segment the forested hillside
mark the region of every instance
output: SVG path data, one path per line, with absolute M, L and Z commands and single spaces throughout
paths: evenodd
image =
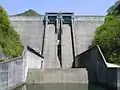
M 93 45 L 98 45 L 96 44 L 100 45 L 101 48 L 107 61 L 111 63 L 119 64 L 120 66 L 120 1 L 117 1 L 114 5 L 109 8 L 107 12 L 109 14 L 107 14 L 105 19 L 104 24 L 97 28 L 96 33 L 96 34 L 93 41 Z
M 23 50 L 23 46 L 20 40 L 20 38 L 18 34 L 16 33 L 18 32 L 15 32 L 13 27 L 10 25 L 10 21 L 7 13 L 1 5 L 0 8 L 0 54 L 3 54 L 9 58 L 12 58 L 17 57 L 21 55 L 22 55 Z

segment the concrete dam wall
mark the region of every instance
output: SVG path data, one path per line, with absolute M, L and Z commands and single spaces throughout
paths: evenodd
M 96 28 L 102 24 L 104 20 L 104 16 L 75 16 L 74 13 L 46 13 L 45 16 L 35 17 L 20 17 L 22 16 L 16 17 L 10 17 L 11 23 L 12 27 L 13 26 L 20 36 L 20 38 L 22 42 L 25 46 L 28 45 L 35 50 L 41 54 L 44 58 L 44 68 L 71 68 L 72 66 L 73 61 L 75 60 L 75 56 L 76 56 L 88 49 L 89 45 L 91 45 L 92 40 L 94 36 Z
M 42 48 L 42 44 L 43 36 L 44 27 L 43 23 L 41 19 L 43 17 L 39 18 L 41 17 L 32 17 L 34 18 L 30 17 L 10 17 L 11 22 L 12 26 L 13 26 L 20 36 L 22 42 L 25 46 L 28 45 L 36 50 L 40 52 L 41 48 Z
M 42 48 L 44 31 L 44 26 L 43 24 L 44 16 L 38 17 L 22 17 L 18 16 L 20 17 L 10 17 L 11 24 L 20 35 L 21 41 L 22 41 L 24 45 L 28 45 L 33 48 L 39 52 L 41 52 Z M 74 21 L 73 19 L 74 24 L 73 22 L 74 36 L 73 34 L 75 41 L 74 39 L 75 49 L 75 55 L 77 55 L 88 49 L 88 47 L 91 43 L 92 40 L 94 36 L 94 33 L 96 29 L 96 27 L 100 26 L 103 22 L 104 20 L 104 16 L 74 16 Z M 66 27 L 66 30 L 69 30 L 69 28 L 67 29 Z
M 94 39 L 95 32 L 97 27 L 103 24 L 104 18 L 104 17 L 97 16 L 93 16 L 89 17 L 91 16 L 85 16 L 87 17 L 82 18 L 84 17 L 78 17 L 82 19 L 75 19 L 74 21 L 74 25 L 73 23 L 74 27 L 74 31 L 75 37 L 74 35 L 75 39 L 75 54 L 77 55 L 87 50 L 89 46 L 90 45 L 91 45 L 93 37 Z

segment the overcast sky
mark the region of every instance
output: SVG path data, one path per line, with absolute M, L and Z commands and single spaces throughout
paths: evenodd
M 8 11 L 9 15 L 17 14 L 26 11 L 24 10 L 32 9 L 37 11 L 38 13 L 43 14 L 46 12 L 60 12 L 58 11 L 67 12 L 74 12 L 75 14 L 86 15 L 104 15 L 106 14 L 106 10 L 112 5 L 114 4 L 116 0 L 0 0 L 0 5 L 1 5 Z

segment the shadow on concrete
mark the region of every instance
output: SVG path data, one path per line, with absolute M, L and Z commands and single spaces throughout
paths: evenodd
M 120 78 L 119 79 L 119 74 L 118 74 L 120 70 L 117 66 L 116 68 L 116 65 L 107 63 L 101 51 L 99 46 L 95 46 L 91 48 L 84 52 L 79 55 L 78 54 L 75 58 L 75 60 L 72 65 L 72 68 L 86 68 L 86 69 L 88 72 L 88 78 L 90 85 L 91 83 L 104 85 L 109 86 L 115 88 L 115 89 L 119 87 L 119 83 L 118 82 Z
M 40 57 L 44 59 L 44 57 L 38 52 L 33 49 L 29 46 L 27 46 L 27 50 L 31 52 Z
M 75 84 L 63 83 L 65 84 L 59 83 L 60 84 L 56 83 L 57 84 L 53 83 L 50 83 L 52 84 L 48 83 L 46 84 L 29 84 L 21 86 L 13 90 L 117 90 L 115 89 L 114 89 L 102 86 L 98 85 L 88 84 L 77 84 L 79 83 Z

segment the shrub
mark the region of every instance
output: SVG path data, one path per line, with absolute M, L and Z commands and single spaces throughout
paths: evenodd
M 19 38 L 19 36 L 16 31 L 15 32 L 13 28 L 10 24 L 10 23 L 7 12 L 1 7 L 3 6 L 0 6 L 0 47 L 2 47 L 2 50 L 5 55 L 11 57 L 12 58 L 17 57 L 21 55 L 22 55 L 23 50 L 23 46 Z
M 93 41 L 93 45 L 97 45 L 98 44 L 101 48 L 105 57 L 106 57 L 107 61 L 111 63 L 120 64 L 120 19 L 118 19 L 118 17 L 110 15 L 111 16 L 106 16 L 104 23 L 104 24 L 97 28 L 95 36 Z

